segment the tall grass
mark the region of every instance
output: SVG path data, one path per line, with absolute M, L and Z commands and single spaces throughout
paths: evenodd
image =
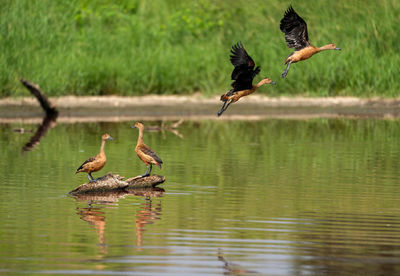
M 280 75 L 284 69 L 283 60 L 292 51 L 286 47 L 283 34 L 279 31 L 279 21 L 291 1 L 247 0 L 225 1 L 201 0 L 197 1 L 159 0 L 150 1 L 140 0 L 69 0 L 22 0 L 6 1 L 2 0 L 0 12 L 0 97 L 26 95 L 26 91 L 20 86 L 19 79 L 24 77 L 40 84 L 42 89 L 53 96 L 69 94 L 82 95 L 108 95 L 179 94 L 199 91 L 207 95 L 219 94 L 229 89 L 232 66 L 229 61 L 229 51 L 232 44 L 242 41 L 249 53 L 262 68 L 260 76 L 268 76 L 279 83 L 275 86 L 262 87 L 259 92 L 271 95 L 306 95 L 317 96 L 340 95 L 396 97 L 400 95 L 400 83 L 397 79 L 400 74 L 400 28 L 398 18 L 400 11 L 400 2 L 396 0 L 376 0 L 366 2 L 359 0 L 317 1 L 292 1 L 294 8 L 307 22 L 311 42 L 318 46 L 328 43 L 335 43 L 344 50 L 320 53 L 309 60 L 293 65 L 286 79 L 281 80 Z

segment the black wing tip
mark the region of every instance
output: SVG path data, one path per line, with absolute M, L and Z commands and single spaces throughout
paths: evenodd
M 296 13 L 292 6 L 292 5 L 291 3 L 285 12 L 285 15 L 292 13 Z
M 241 49 L 244 49 L 244 47 L 241 41 L 237 42 L 236 44 L 232 45 L 231 50 L 232 55 L 234 55 L 237 53 L 235 52 Z

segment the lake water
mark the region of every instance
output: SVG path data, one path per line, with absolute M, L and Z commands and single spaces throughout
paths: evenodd
M 36 131 L 37 125 L 17 123 L 0 124 L 0 274 L 12 274 L 179 275 L 395 275 L 400 275 L 400 120 L 361 120 L 339 119 L 285 120 L 272 119 L 259 121 L 187 121 L 180 125 L 175 134 L 167 130 L 163 132 L 145 132 L 144 141 L 155 150 L 165 163 L 162 170 L 153 167 L 153 173 L 164 175 L 167 181 L 147 199 L 143 193 L 121 197 L 97 197 L 75 198 L 68 195 L 69 191 L 88 180 L 85 174 L 73 174 L 80 163 L 99 152 L 101 134 L 108 132 L 115 140 L 106 144 L 107 164 L 103 170 L 92 175 L 98 177 L 110 171 L 128 177 L 144 173 L 146 169 L 134 152 L 138 134 L 137 129 L 130 129 L 132 122 L 57 124 L 36 144 L 23 148 Z M 146 126 L 161 125 L 156 121 L 145 121 Z M 13 132 L 18 127 L 34 133 Z

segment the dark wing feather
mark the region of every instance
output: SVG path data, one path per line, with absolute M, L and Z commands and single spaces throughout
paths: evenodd
M 255 64 L 252 58 L 248 54 L 244 48 L 241 42 L 240 42 L 233 46 L 232 46 L 230 58 L 231 63 L 235 66 L 234 70 L 232 71 L 231 78 L 234 82 L 232 84 L 233 89 L 227 94 L 230 95 L 235 92 L 252 88 L 252 82 L 254 78 L 260 71 L 259 67 L 254 68 Z
M 297 14 L 291 6 L 286 10 L 283 18 L 280 22 L 280 30 L 285 33 L 285 37 L 286 43 L 289 48 L 294 48 L 297 50 L 310 46 L 307 29 L 307 25 L 305 21 Z
M 161 164 L 163 163 L 163 162 L 159 156 L 157 156 L 157 155 L 151 148 L 146 145 L 144 145 L 140 147 L 140 149 L 143 153 L 152 157 L 156 161 Z
M 82 165 L 76 170 L 78 171 L 83 168 L 84 165 L 95 160 L 95 157 L 92 157 L 88 159 L 82 163 Z
M 243 65 L 247 65 L 249 67 L 254 68 L 255 64 L 252 58 L 249 56 L 244 48 L 243 44 L 240 42 L 236 43 L 238 44 L 232 46 L 230 58 L 231 63 L 236 67 L 239 66 Z

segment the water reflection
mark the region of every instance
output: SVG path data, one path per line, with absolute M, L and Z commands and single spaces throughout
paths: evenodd
M 87 207 L 83 208 L 79 207 L 77 209 L 77 213 L 80 217 L 83 220 L 94 226 L 96 230 L 98 238 L 100 249 L 100 254 L 103 255 L 107 254 L 107 247 L 105 241 L 105 233 L 106 221 L 105 212 L 102 211 L 103 207 L 94 207 L 90 205 L 92 204 L 87 204 L 91 207 Z
M 76 199 L 58 197 L 75 187 L 75 180 L 70 180 L 77 154 L 77 147 L 90 150 L 98 147 L 92 143 L 100 132 L 111 129 L 118 139 L 118 144 L 110 149 L 108 169 L 126 176 L 141 168 L 136 161 L 131 140 L 132 134 L 126 123 L 114 124 L 58 124 L 51 132 L 52 143 L 42 143 L 39 150 L 22 158 L 19 154 L 26 137 L 8 134 L 13 125 L 0 127 L 0 167 L 5 168 L 0 177 L 2 207 L 0 213 L 1 258 L 0 265 L 12 273 L 26 272 L 35 274 L 44 267 L 51 269 L 52 274 L 110 274 L 165 275 L 248 274 L 253 270 L 262 275 L 400 275 L 400 142 L 400 121 L 342 120 L 311 120 L 307 121 L 267 120 L 262 122 L 212 121 L 185 122 L 179 129 L 185 137 L 183 140 L 166 131 L 167 139 L 163 140 L 160 133 L 149 134 L 150 144 L 159 144 L 169 164 L 162 170 L 168 177 L 168 196 L 163 196 L 163 190 L 141 190 L 128 193 L 81 196 Z M 218 247 L 223 250 L 217 257 Z
M 155 206 L 152 204 L 152 200 L 150 199 L 148 200 L 147 200 L 143 203 L 141 203 L 141 207 L 136 213 L 136 218 L 135 223 L 136 227 L 137 245 L 137 250 L 140 251 L 142 250 L 143 239 L 143 235 L 145 230 L 145 226 L 149 224 L 153 224 L 155 220 L 160 220 L 161 218 L 161 213 L 162 209 L 161 206 L 161 202 L 156 203 Z
M 178 127 L 185 121 L 182 119 L 168 125 L 166 124 L 165 120 L 163 120 L 161 121 L 161 125 L 157 126 L 149 126 L 145 127 L 145 130 L 151 132 L 161 132 L 162 134 L 163 139 L 167 139 L 166 138 L 165 132 L 168 131 L 172 133 L 182 139 L 185 137 L 178 131 Z
M 243 275 L 254 274 L 257 272 L 249 270 L 248 270 L 234 263 L 230 262 L 228 262 L 224 256 L 223 252 L 221 248 L 219 248 L 218 251 L 218 260 L 222 262 L 223 264 L 224 271 L 224 275 Z
M 113 192 L 92 194 L 74 195 L 75 199 L 79 202 L 87 202 L 87 207 L 77 207 L 77 213 L 81 219 L 87 222 L 95 227 L 100 247 L 100 254 L 103 255 L 107 254 L 107 248 L 105 240 L 106 216 L 104 209 L 114 205 L 121 199 L 130 196 L 144 197 L 146 201 L 140 204 L 140 209 L 136 211 L 135 220 L 138 252 L 142 250 L 143 238 L 144 231 L 146 231 L 146 225 L 153 224 L 155 220 L 160 220 L 162 212 L 161 202 L 154 204 L 151 198 L 162 197 L 165 191 L 163 188 L 155 187 L 151 189 L 144 189 L 132 190 L 128 192 L 123 191 L 119 192 Z
M 35 133 L 30 139 L 23 147 L 22 150 L 22 154 L 32 150 L 39 144 L 41 139 L 46 135 L 49 130 L 55 127 L 57 123 L 56 122 L 58 115 L 58 113 L 47 113 L 42 122 L 38 127 Z
M 39 86 L 33 83 L 22 78 L 21 82 L 38 101 L 41 106 L 45 112 L 45 116 L 41 124 L 38 128 L 36 132 L 31 138 L 25 145 L 22 149 L 22 154 L 35 148 L 39 143 L 43 136 L 45 136 L 48 131 L 56 126 L 56 122 L 58 115 L 58 111 L 54 105 L 53 106 L 44 93 L 40 90 Z
M 319 214 L 312 212 L 307 212 L 307 218 L 296 222 L 296 237 L 304 243 L 307 242 L 309 246 L 297 249 L 299 257 L 307 254 L 308 258 L 296 258 L 295 265 L 297 271 L 305 271 L 308 267 L 313 266 L 314 268 L 312 275 L 321 275 L 328 271 L 333 275 L 341 275 L 344 264 L 346 265 L 348 271 L 352 271 L 355 275 L 359 269 L 360 263 L 366 263 L 370 264 L 369 271 L 370 275 L 397 275 L 399 272 L 400 259 L 398 257 L 398 238 L 393 238 L 393 233 L 398 233 L 400 226 L 397 216 L 381 216 L 366 214 L 326 213 L 323 217 Z M 360 259 L 360 252 L 362 252 L 362 259 Z

